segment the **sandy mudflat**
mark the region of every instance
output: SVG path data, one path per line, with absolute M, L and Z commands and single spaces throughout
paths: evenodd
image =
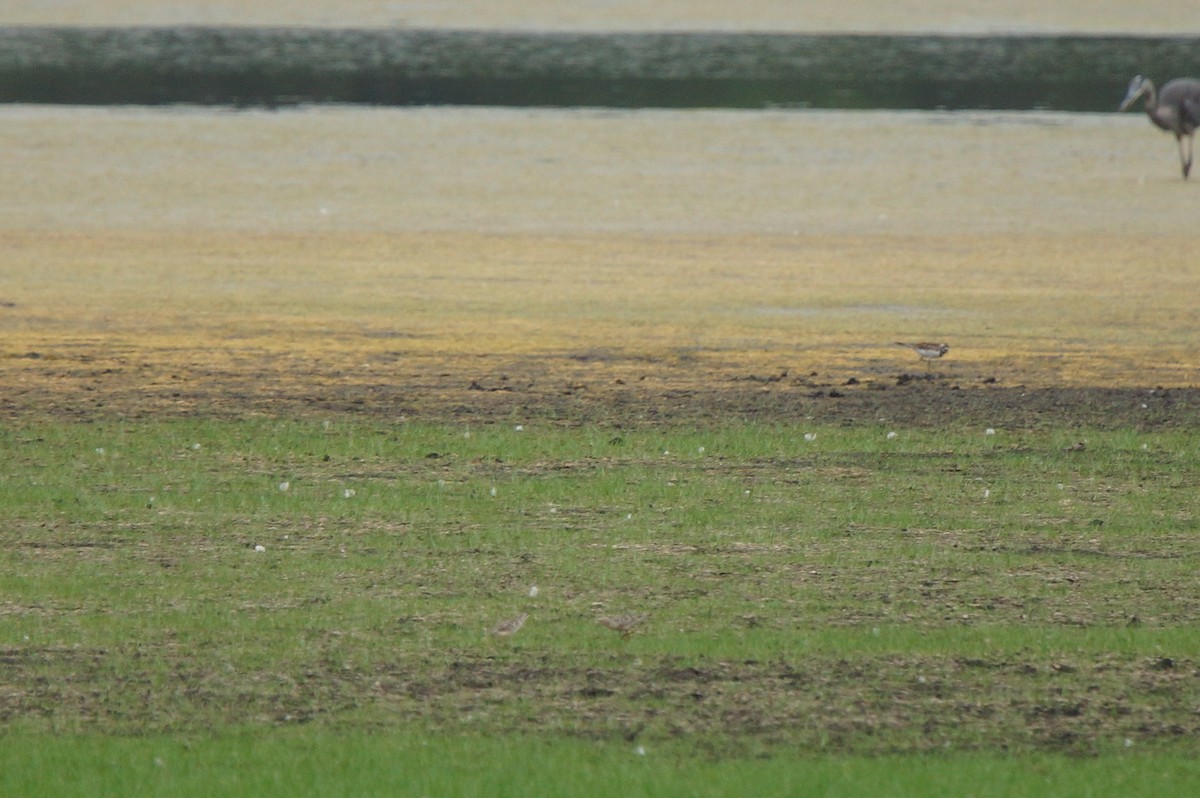
M 688 396 L 705 419 L 731 406 L 769 417 L 856 407 L 857 417 L 925 413 L 975 387 L 1019 414 L 1028 388 L 1124 390 L 1117 411 L 1090 394 L 1074 401 L 1084 417 L 1140 423 L 1143 388 L 1192 386 L 1200 373 L 1200 268 L 1194 256 L 1199 184 L 1180 179 L 1173 141 L 1137 115 L 321 108 L 283 111 L 13 107 L 0 108 L 0 150 L 6 153 L 6 189 L 0 202 L 0 324 L 5 348 L 0 380 L 7 412 L 191 412 L 213 408 L 285 412 L 312 407 L 371 412 L 604 415 L 618 407 L 680 409 Z M 893 341 L 915 338 L 949 341 L 952 354 L 928 371 Z M 832 391 L 845 395 L 822 410 L 794 406 Z M 911 372 L 922 376 L 916 387 L 880 392 Z M 1006 417 L 990 403 L 980 412 Z
M 1137 3 L 1017 0 L 959 3 L 942 0 L 906 0 L 881 4 L 867 0 L 803 2 L 761 0 L 733 3 L 710 0 L 668 0 L 659 3 L 642 0 L 419 0 L 387 2 L 376 0 L 269 0 L 253 3 L 211 0 L 9 0 L 0 11 L 0 24 L 71 25 L 294 25 L 366 27 L 429 27 L 546 30 L 686 30 L 821 32 L 1057 33 L 1154 34 L 1184 35 L 1200 33 L 1200 4 L 1183 0 L 1145 0 Z

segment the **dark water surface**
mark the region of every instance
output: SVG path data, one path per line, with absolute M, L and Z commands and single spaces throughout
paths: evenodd
M 455 105 L 760 108 L 769 107 L 1111 111 L 1119 103 L 1130 76 L 1141 73 L 1161 81 L 1183 74 L 1200 75 L 1200 37 L 796 35 L 705 33 L 525 33 L 435 30 L 340 30 L 293 28 L 64 28 L 16 27 L 0 29 L 0 102 L 87 104 L 158 104 L 181 103 L 262 106 L 323 102 L 393 105 Z

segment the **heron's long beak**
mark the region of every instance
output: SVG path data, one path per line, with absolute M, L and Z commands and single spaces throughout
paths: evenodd
M 1126 96 L 1117 111 L 1124 111 L 1129 108 L 1132 104 L 1144 94 L 1145 90 L 1145 85 L 1136 83 L 1129 88 Z

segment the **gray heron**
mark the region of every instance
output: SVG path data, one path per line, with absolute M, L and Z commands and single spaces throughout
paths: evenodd
M 1152 81 L 1138 74 L 1131 80 L 1126 96 L 1118 110 L 1123 112 L 1130 107 L 1140 98 L 1145 97 L 1144 108 L 1151 121 L 1158 127 L 1175 135 L 1179 151 L 1184 180 L 1188 178 L 1192 162 L 1194 132 L 1200 125 L 1200 80 L 1192 78 L 1179 78 L 1171 80 L 1158 91 Z

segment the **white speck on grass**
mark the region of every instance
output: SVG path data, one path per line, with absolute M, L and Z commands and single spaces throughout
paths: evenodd
M 985 435 L 995 435 L 995 429 L 990 427 L 985 430 Z
M 498 495 L 497 487 L 493 486 L 490 489 L 490 496 L 495 497 Z
M 520 424 L 516 424 L 513 431 L 520 432 L 524 431 L 524 426 Z
M 105 455 L 106 451 L 104 447 L 98 447 L 94 450 L 96 454 L 101 455 Z
M 258 544 L 259 545 L 255 545 L 254 550 L 256 552 L 265 552 L 266 550 L 264 545 Z
M 892 440 L 896 438 L 898 434 L 894 431 L 889 431 L 886 435 L 887 440 Z
M 810 442 L 815 441 L 817 437 L 816 433 L 805 433 L 804 440 Z
M 530 598 L 536 598 L 539 593 L 539 588 L 535 585 L 530 587 L 528 594 Z
M 278 488 L 279 492 L 287 492 L 290 488 L 290 482 L 286 481 L 279 483 Z
M 698 453 L 700 454 L 704 454 L 706 450 L 706 447 L 702 446 L 698 446 Z
M 632 513 L 627 513 L 625 520 L 630 521 L 632 520 Z
M 644 747 L 639 745 L 635 750 L 635 753 L 640 756 L 646 756 L 646 751 Z
M 355 489 L 351 488 L 345 488 L 342 493 L 342 497 L 348 499 L 354 497 L 356 493 Z
M 990 497 L 990 489 L 984 489 L 983 494 L 983 498 L 986 499 Z
M 1133 746 L 1133 740 L 1129 738 L 1124 738 L 1123 744 L 1125 748 L 1129 748 Z

